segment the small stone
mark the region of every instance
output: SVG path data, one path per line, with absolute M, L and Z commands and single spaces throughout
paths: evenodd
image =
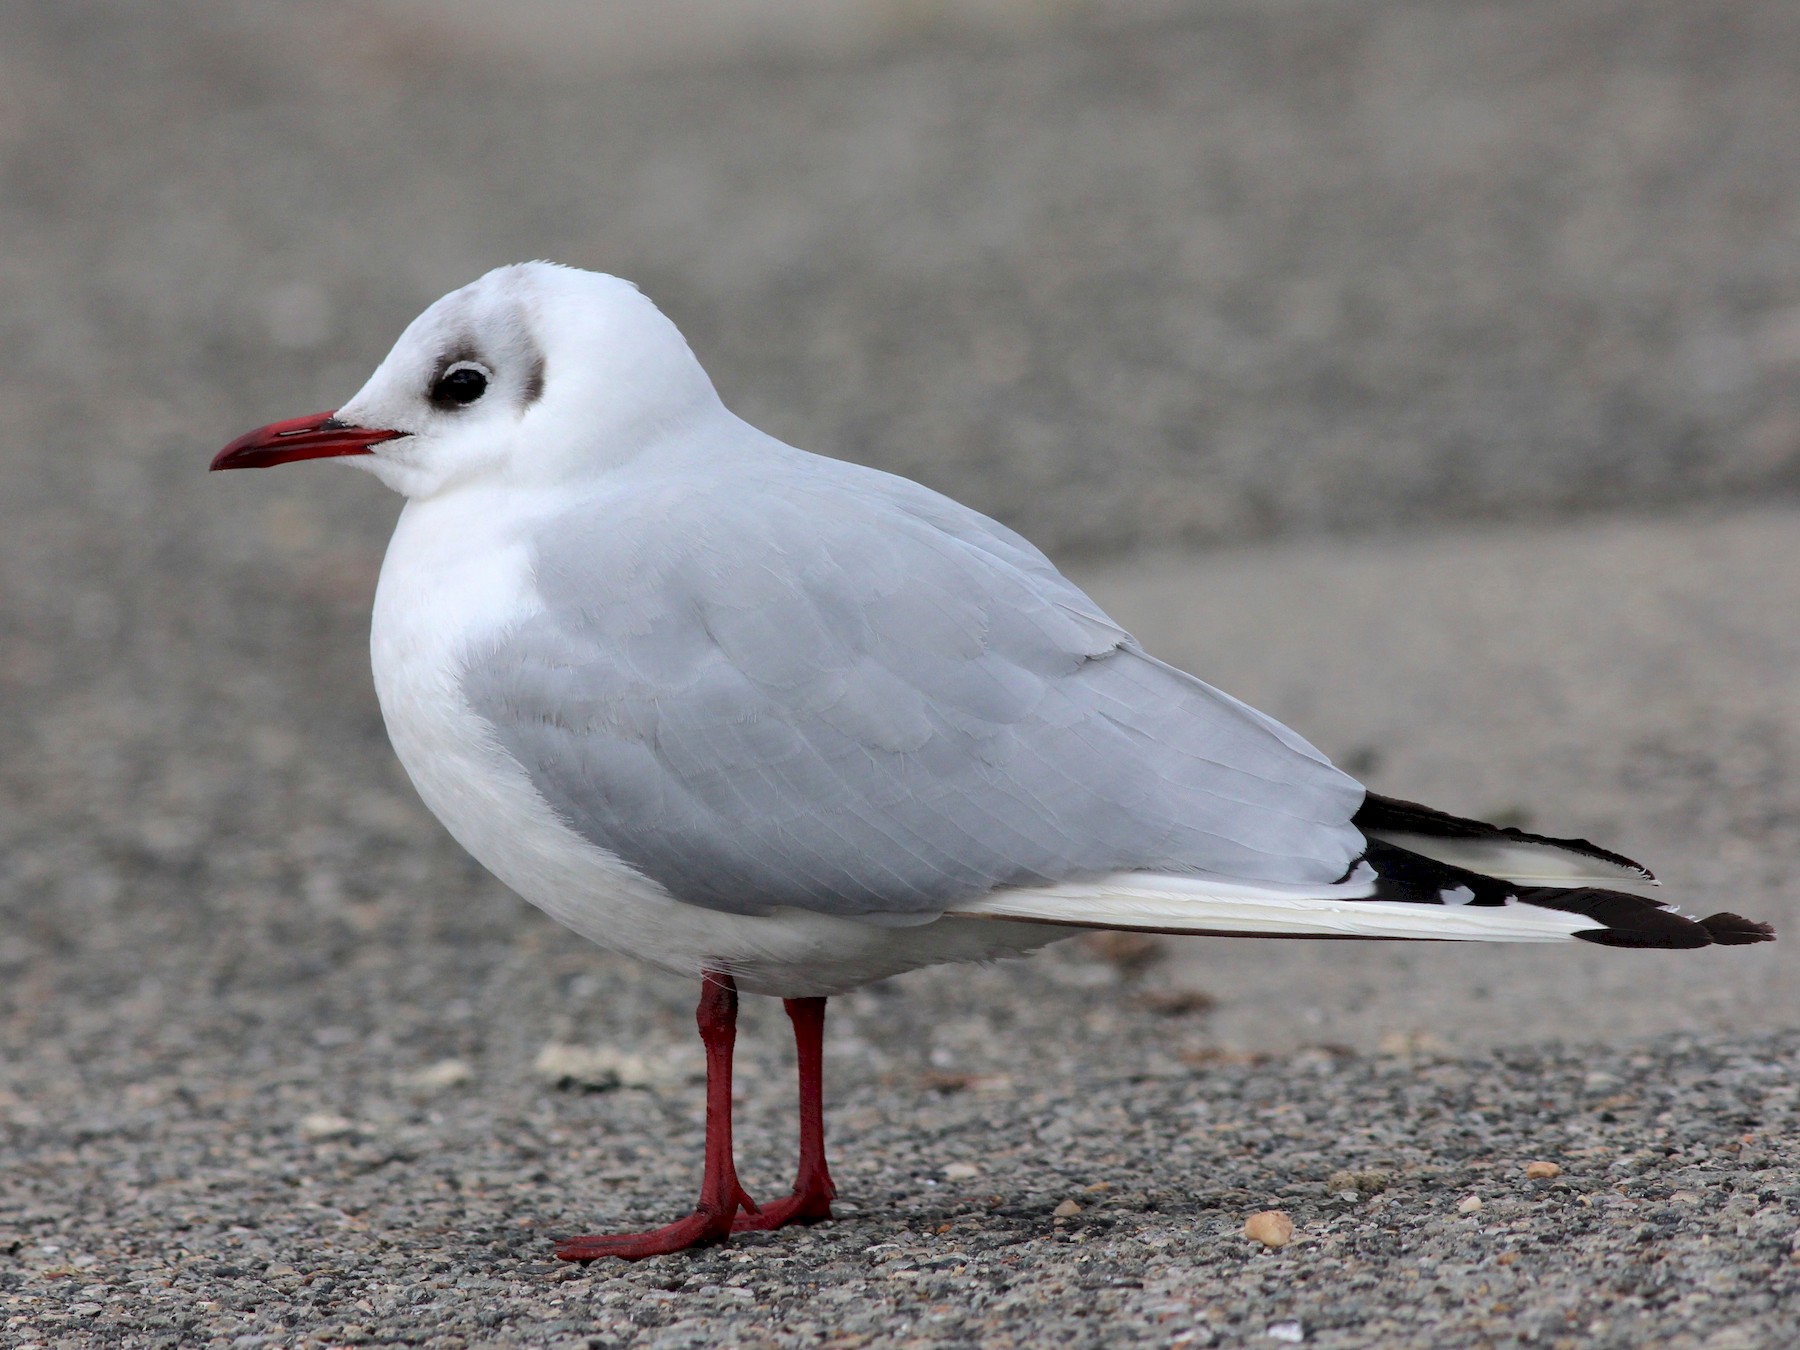
M 623 1088 L 647 1088 L 678 1085 L 686 1079 L 683 1067 L 649 1059 L 645 1056 L 604 1046 L 584 1046 L 550 1042 L 542 1048 L 533 1062 L 533 1071 L 540 1079 L 559 1089 L 592 1092 L 602 1092 Z
M 1527 1164 L 1524 1170 L 1525 1177 L 1534 1180 L 1547 1180 L 1559 1177 L 1562 1173 L 1562 1168 L 1555 1162 L 1544 1160 L 1536 1160 Z
M 320 1141 L 338 1138 L 354 1133 L 355 1123 L 344 1116 L 328 1112 L 315 1112 L 303 1117 L 298 1126 L 301 1136 L 310 1141 Z
M 1472 1214 L 1482 1210 L 1483 1202 L 1479 1196 L 1471 1194 L 1457 1203 L 1457 1211 L 1462 1214 Z
M 1058 1218 L 1070 1218 L 1083 1212 L 1083 1206 L 1072 1200 L 1064 1200 L 1053 1211 L 1053 1215 Z
M 1277 1249 L 1286 1245 L 1292 1238 L 1294 1231 L 1293 1221 L 1285 1211 L 1268 1210 L 1255 1213 L 1247 1219 L 1243 1231 L 1244 1236 L 1271 1249 Z
M 466 1083 L 473 1077 L 473 1071 L 466 1062 L 456 1059 L 444 1059 L 401 1077 L 401 1085 L 411 1090 L 428 1093 L 440 1091 Z
M 1304 1340 L 1304 1329 L 1298 1320 L 1286 1320 L 1270 1324 L 1264 1333 L 1268 1339 L 1291 1344 L 1301 1344 Z
M 1391 1184 L 1391 1174 L 1385 1170 L 1375 1169 L 1344 1169 L 1332 1173 L 1326 1183 L 1328 1191 L 1334 1194 L 1353 1193 L 1358 1197 L 1366 1197 L 1381 1193 Z
M 944 1177 L 951 1180 L 965 1180 L 974 1178 L 980 1175 L 980 1169 L 973 1164 L 966 1162 L 957 1162 L 946 1165 L 942 1170 Z

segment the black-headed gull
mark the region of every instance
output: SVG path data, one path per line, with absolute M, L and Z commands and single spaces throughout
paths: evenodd
M 562 1258 L 645 1257 L 831 1214 L 821 1114 L 821 1040 L 826 996 L 925 964 L 1015 955 L 1085 928 L 1249 936 L 1594 942 L 1621 947 L 1696 947 L 1769 941 L 1772 929 L 1726 913 L 1698 920 L 1613 886 L 1652 879 L 1637 863 L 1583 841 L 1528 835 L 1371 794 L 1288 728 L 1147 653 L 1026 539 L 915 482 L 790 448 L 731 414 L 676 327 L 627 281 L 545 263 L 500 268 L 427 308 L 353 398 L 334 412 L 261 427 L 219 452 L 215 470 L 345 456 L 408 498 L 380 571 L 371 642 L 375 682 L 392 744 L 424 801 L 463 846 L 516 892 L 590 940 L 702 981 L 698 1020 L 708 1062 L 706 1160 L 698 1208 L 654 1232 L 567 1239 Z M 785 998 L 798 1044 L 802 1157 L 792 1195 L 758 1209 L 737 1182 L 731 1147 L 731 1058 L 738 989 Z

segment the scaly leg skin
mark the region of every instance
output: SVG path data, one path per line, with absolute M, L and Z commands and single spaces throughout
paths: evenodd
M 765 1231 L 793 1224 L 810 1224 L 832 1218 L 830 1204 L 835 1192 L 825 1158 L 822 1110 L 822 1041 L 826 999 L 818 997 L 783 1000 L 794 1029 L 799 1077 L 800 1159 L 792 1194 L 772 1204 L 736 1216 L 732 1231 Z
M 633 1234 L 585 1235 L 558 1241 L 554 1254 L 564 1261 L 585 1262 L 608 1256 L 633 1261 L 723 1242 L 728 1238 L 740 1209 L 753 1216 L 759 1211 L 739 1183 L 735 1170 L 732 1142 L 732 1062 L 738 1001 L 735 983 L 728 974 L 707 972 L 695 1018 L 706 1051 L 707 1087 L 705 1160 L 699 1201 L 692 1215 L 658 1229 Z

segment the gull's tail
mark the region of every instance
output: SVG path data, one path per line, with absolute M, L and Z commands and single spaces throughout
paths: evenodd
M 1181 934 L 1525 942 L 1580 940 L 1618 947 L 1677 948 L 1748 944 L 1774 940 L 1773 927 L 1724 912 L 1702 919 L 1682 914 L 1665 902 L 1609 887 L 1656 882 L 1646 867 L 1583 840 L 1557 839 L 1479 822 L 1371 794 L 1353 819 L 1370 846 L 1345 878 L 1331 885 L 1313 886 L 1245 882 L 1211 877 L 1132 872 L 1050 887 L 1000 890 L 952 909 L 953 916 Z

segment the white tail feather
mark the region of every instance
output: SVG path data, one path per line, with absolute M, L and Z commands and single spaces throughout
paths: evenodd
M 1642 870 L 1552 846 L 1498 838 L 1467 839 L 1377 830 L 1364 832 L 1371 837 L 1432 860 L 1523 885 L 1559 887 L 1596 886 L 1614 888 L 1622 884 L 1658 884 Z
M 1365 865 L 1343 883 L 1318 887 L 1270 885 L 1143 873 L 1120 873 L 1088 882 L 1037 889 L 1004 889 L 956 906 L 950 916 L 1193 934 L 1515 942 L 1557 942 L 1599 926 L 1589 917 L 1513 902 L 1500 906 L 1426 904 L 1358 899 L 1372 891 L 1372 875 Z

